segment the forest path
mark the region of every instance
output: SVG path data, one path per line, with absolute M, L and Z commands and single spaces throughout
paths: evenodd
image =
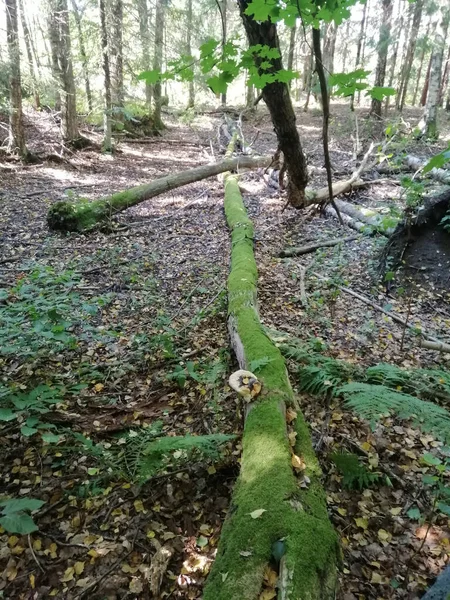
M 68 319 L 79 298 L 100 308 L 90 321 L 73 323 L 73 331 L 83 330 L 75 349 L 64 348 L 31 359 L 6 357 L 2 365 L 4 379 L 28 390 L 40 382 L 69 385 L 82 382 L 88 386 L 76 394 L 68 390 L 60 407 L 46 416 L 55 422 L 91 436 L 96 442 L 119 443 L 124 430 L 160 420 L 165 435 L 239 433 L 242 425 L 241 408 L 225 383 L 234 362 L 228 351 L 224 286 L 228 272 L 229 242 L 223 212 L 223 186 L 213 178 L 152 199 L 118 216 L 118 227 L 114 232 L 62 237 L 48 232 L 45 222 L 49 202 L 76 195 L 91 199 L 205 162 L 209 139 L 215 144 L 218 120 L 203 116 L 190 126 L 171 123 L 165 137 L 189 141 L 189 145 L 121 143 L 114 158 L 89 149 L 67 158 L 72 164 L 2 165 L 1 286 L 9 291 L 9 302 L 18 302 L 17 286 L 26 283 L 38 289 L 40 279 L 50 285 L 62 273 L 71 273 L 57 309 L 69 298 Z M 33 534 L 34 552 L 45 573 L 40 572 L 24 538 L 9 544 L 10 551 L 1 556 L 4 597 L 18 598 L 29 589 L 31 572 L 38 597 L 76 598 L 98 580 L 97 597 L 123 598 L 129 593 L 148 598 L 147 578 L 156 542 L 169 545 L 174 553 L 161 588 L 175 598 L 198 598 L 213 557 L 238 465 L 239 441 L 227 445 L 223 461 L 183 465 L 182 471 L 141 488 L 118 477 L 105 484 L 106 465 L 66 437 L 60 445 L 21 444 L 17 431 L 12 428 L 0 453 L 5 493 L 45 498 L 42 517 L 36 516 L 40 531 Z M 326 477 L 330 512 L 344 544 L 345 570 L 342 575 L 343 598 L 412 598 L 444 564 L 449 538 L 442 522 L 436 523 L 427 545 L 415 556 L 423 532 L 415 521 L 390 510 L 413 502 L 411 489 L 420 487 L 419 454 L 435 441 L 400 423 L 386 421 L 374 431 L 338 404 L 302 396 L 301 400 L 317 442 L 322 439 L 320 455 Z M 409 333 L 401 350 L 402 328 L 378 312 L 337 292 L 336 284 L 344 284 L 405 316 L 410 296 L 387 297 L 373 277 L 379 238 L 365 238 L 296 259 L 276 260 L 280 248 L 348 234 L 336 221 L 289 210 L 282 212 L 285 197 L 265 185 L 258 173 L 243 176 L 244 199 L 256 229 L 256 252 L 260 274 L 259 305 L 264 324 L 300 338 L 304 343 L 325 343 L 328 355 L 362 365 L 389 362 L 403 367 L 449 365 L 449 358 L 418 349 Z M 403 475 L 407 489 L 383 487 L 362 492 L 344 491 L 329 458 L 330 450 L 352 448 L 349 440 L 357 440 L 386 470 Z M 411 317 L 443 339 L 448 339 L 450 316 L 448 295 L 413 289 Z M 336 108 L 336 132 L 330 153 L 337 171 L 352 171 L 350 127 L 345 113 Z M 298 118 L 310 164 L 322 168 L 319 113 Z M 261 112 L 243 127 L 248 141 L 260 130 L 254 147 L 261 152 L 273 152 L 275 141 L 267 113 Z M 359 192 L 353 196 L 364 203 L 392 201 L 399 190 L 388 184 Z M 307 267 L 306 287 L 309 303 L 307 310 L 299 302 L 299 266 Z M 410 559 L 412 580 L 408 590 L 394 587 Z M 103 581 L 99 580 L 117 560 L 119 566 Z M 329 285 L 313 277 L 313 271 L 331 279 Z M 313 183 L 323 185 L 326 175 L 319 172 Z

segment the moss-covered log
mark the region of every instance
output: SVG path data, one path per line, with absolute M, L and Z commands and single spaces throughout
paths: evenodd
M 81 199 L 75 202 L 63 201 L 57 202 L 50 207 L 47 218 L 49 229 L 60 231 L 86 231 L 108 221 L 117 213 L 151 198 L 174 189 L 227 171 L 247 168 L 252 169 L 262 166 L 266 166 L 271 162 L 271 157 L 245 157 L 232 158 L 216 163 L 202 166 L 163 177 L 155 180 L 148 184 L 134 187 L 94 201 L 89 201 L 85 199 Z
M 336 570 L 339 554 L 337 538 L 328 517 L 324 491 L 321 485 L 321 471 L 313 449 L 309 430 L 299 409 L 293 424 L 297 432 L 295 453 L 301 460 L 304 469 L 299 475 L 294 473 L 292 457 L 287 434 L 286 406 L 294 406 L 295 400 L 281 353 L 265 333 L 261 325 L 256 307 L 257 269 L 253 249 L 253 225 L 247 215 L 239 189 L 237 178 L 229 174 L 225 178 L 225 210 L 232 241 L 231 268 L 228 282 L 229 328 L 232 344 L 241 368 L 248 369 L 254 360 L 264 365 L 256 372 L 263 385 L 262 393 L 248 407 L 243 438 L 243 450 L 240 476 L 235 488 L 228 517 L 224 525 L 216 559 L 204 590 L 204 600 L 257 600 L 263 588 L 264 571 L 268 564 L 277 565 L 279 597 L 285 600 L 327 600 L 335 597 Z M 252 517 L 251 512 L 265 509 L 258 519 Z

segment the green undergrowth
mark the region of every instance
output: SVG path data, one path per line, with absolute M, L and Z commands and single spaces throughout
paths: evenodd
M 337 538 L 328 518 L 324 492 L 320 483 L 321 471 L 312 447 L 310 432 L 300 413 L 294 421 L 297 432 L 297 451 L 306 463 L 302 486 L 294 474 L 291 462 L 291 454 L 286 432 L 286 423 L 283 405 L 293 405 L 293 395 L 282 355 L 264 331 L 255 308 L 257 279 L 257 268 L 253 251 L 253 226 L 246 213 L 236 179 L 227 176 L 225 186 L 225 213 L 231 233 L 231 267 L 228 282 L 228 308 L 230 323 L 239 336 L 238 346 L 244 354 L 246 366 L 254 365 L 264 388 L 260 397 L 254 402 L 245 422 L 240 476 L 236 485 L 228 518 L 224 524 L 216 560 L 204 591 L 204 600 L 252 600 L 259 597 L 265 566 L 275 559 L 274 547 L 280 561 L 280 547 L 290 580 L 284 583 L 293 598 L 328 598 L 334 595 L 334 570 L 338 554 Z
M 291 371 L 300 390 L 317 396 L 342 396 L 347 406 L 373 424 L 388 414 L 394 415 L 401 419 L 408 420 L 425 432 L 430 433 L 446 442 L 450 442 L 450 411 L 432 401 L 439 400 L 445 402 L 450 401 L 450 374 L 446 371 L 435 369 L 403 369 L 393 365 L 381 363 L 366 369 L 354 364 L 332 358 L 323 354 L 325 347 L 320 345 L 292 340 L 288 343 L 280 343 L 279 348 L 289 361 Z

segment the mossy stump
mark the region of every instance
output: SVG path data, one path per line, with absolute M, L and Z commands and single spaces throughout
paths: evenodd
M 257 269 L 253 249 L 253 225 L 247 215 L 239 189 L 237 178 L 227 173 L 225 180 L 225 210 L 227 222 L 231 232 L 231 267 L 228 282 L 228 323 L 232 343 L 241 369 L 248 369 L 252 361 L 263 359 L 264 366 L 258 370 L 258 377 L 263 383 L 263 392 L 248 408 L 243 437 L 243 449 L 240 475 L 233 494 L 230 510 L 223 528 L 216 559 L 204 590 L 204 600 L 257 600 L 263 588 L 264 569 L 270 564 L 278 567 L 278 598 L 285 600 L 327 600 L 335 597 L 337 563 L 339 559 L 339 547 L 336 535 L 328 517 L 324 490 L 321 485 L 321 471 L 312 446 L 311 436 L 302 415 L 298 410 L 294 423 L 297 433 L 295 452 L 306 465 L 300 478 L 294 473 L 286 423 L 286 407 L 295 404 L 284 361 L 279 350 L 267 336 L 262 328 L 256 307 Z M 259 518 L 252 518 L 251 513 L 264 509 Z

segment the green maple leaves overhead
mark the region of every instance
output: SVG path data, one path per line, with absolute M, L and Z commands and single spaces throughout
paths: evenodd
M 192 81 L 194 77 L 194 65 L 198 64 L 203 75 L 208 75 L 206 83 L 215 94 L 226 93 L 229 84 L 245 70 L 249 73 L 247 84 L 261 90 L 268 84 L 278 82 L 288 83 L 299 76 L 293 70 L 278 69 L 275 64 L 281 57 L 278 49 L 262 45 L 255 45 L 243 50 L 241 41 L 238 37 L 223 44 L 220 40 L 210 39 L 200 46 L 200 55 L 198 59 L 184 55 L 177 60 L 168 63 L 168 69 L 163 73 L 155 70 L 142 72 L 138 77 L 151 84 L 166 80 Z M 320 23 L 333 21 L 338 25 L 350 16 L 350 7 L 358 3 L 358 0 L 253 0 L 247 4 L 245 12 L 259 22 L 270 21 L 274 23 L 282 21 L 289 27 L 293 27 L 297 19 L 301 19 L 304 26 L 320 27 Z M 328 80 L 333 94 L 337 96 L 349 96 L 358 91 L 365 90 L 367 95 L 380 100 L 385 97 L 395 94 L 395 90 L 391 88 L 374 87 L 370 89 L 366 79 L 370 72 L 359 69 L 350 73 L 332 74 Z

